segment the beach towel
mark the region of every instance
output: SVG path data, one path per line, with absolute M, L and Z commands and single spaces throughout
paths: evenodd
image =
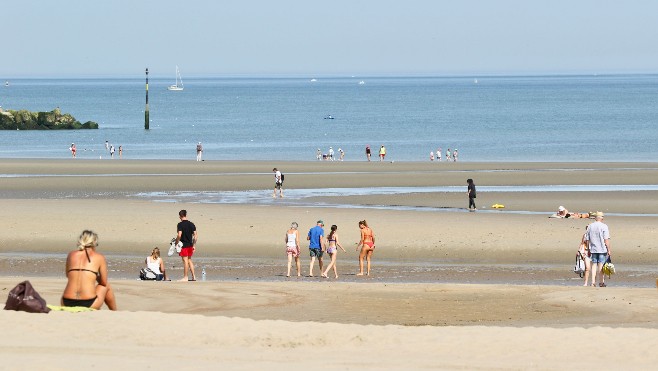
M 75 313 L 82 312 L 86 312 L 95 311 L 96 309 L 85 307 L 76 306 L 74 307 L 70 307 L 54 305 L 47 305 L 48 308 L 53 311 L 62 311 Z
M 4 309 L 7 310 L 24 311 L 32 313 L 47 313 L 51 310 L 47 306 L 45 300 L 38 294 L 29 281 L 26 280 L 20 283 L 9 292 L 7 301 Z

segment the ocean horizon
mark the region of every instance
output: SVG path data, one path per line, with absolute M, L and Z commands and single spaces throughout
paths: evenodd
M 374 161 L 381 144 L 387 148 L 386 161 L 430 161 L 430 154 L 440 148 L 445 162 L 445 151 L 458 149 L 460 161 L 495 162 L 649 162 L 658 159 L 658 134 L 656 98 L 658 94 L 658 75 L 585 75 L 406 77 L 199 77 L 183 78 L 185 90 L 177 92 L 165 89 L 175 81 L 171 78 L 158 77 L 149 79 L 150 130 L 144 130 L 145 84 L 144 78 L 13 78 L 8 86 L 0 86 L 0 106 L 6 110 L 50 111 L 57 107 L 81 121 L 99 122 L 99 130 L 31 131 L 3 131 L 0 135 L 0 158 L 70 158 L 69 145 L 76 143 L 79 158 L 109 158 L 104 141 L 123 148 L 124 159 L 194 159 L 196 144 L 202 141 L 205 160 L 256 160 L 315 161 L 317 149 L 326 154 L 331 146 L 338 158 L 338 148 L 344 149 L 346 161 L 365 161 L 365 145 L 371 145 Z

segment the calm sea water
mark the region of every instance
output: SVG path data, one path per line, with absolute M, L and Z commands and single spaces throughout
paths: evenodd
M 105 141 L 124 148 L 124 157 L 142 159 L 194 159 L 196 142 L 203 142 L 205 160 L 314 160 L 317 148 L 326 153 L 330 147 L 345 149 L 346 161 L 364 161 L 364 147 L 369 143 L 375 153 L 382 143 L 387 147 L 387 159 L 398 161 L 428 161 L 430 151 L 459 148 L 460 161 L 658 161 L 658 75 L 621 75 L 617 76 L 508 77 L 396 78 L 320 78 L 316 81 L 299 78 L 209 78 L 185 79 L 185 91 L 173 92 L 166 89 L 173 79 L 151 79 L 149 96 L 150 110 L 150 130 L 144 130 L 144 79 L 14 79 L 8 87 L 0 86 L 0 104 L 3 108 L 48 111 L 58 107 L 83 122 L 90 120 L 100 123 L 100 130 L 60 131 L 0 131 L 0 157 L 69 158 L 68 146 L 75 141 L 79 158 L 108 158 L 104 145 Z M 336 119 L 323 119 L 330 114 Z

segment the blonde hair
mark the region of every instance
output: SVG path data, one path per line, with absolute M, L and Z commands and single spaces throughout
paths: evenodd
M 160 251 L 158 247 L 156 247 L 152 250 L 151 257 L 155 257 L 156 259 L 160 258 Z
M 90 230 L 84 230 L 79 237 L 78 242 L 78 249 L 81 251 L 85 249 L 86 248 L 92 247 L 94 248 L 98 246 L 98 235 L 92 231 Z

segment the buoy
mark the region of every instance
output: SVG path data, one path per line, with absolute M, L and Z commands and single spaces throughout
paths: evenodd
M 505 208 L 505 206 L 501 204 L 494 204 L 490 207 L 498 209 Z

